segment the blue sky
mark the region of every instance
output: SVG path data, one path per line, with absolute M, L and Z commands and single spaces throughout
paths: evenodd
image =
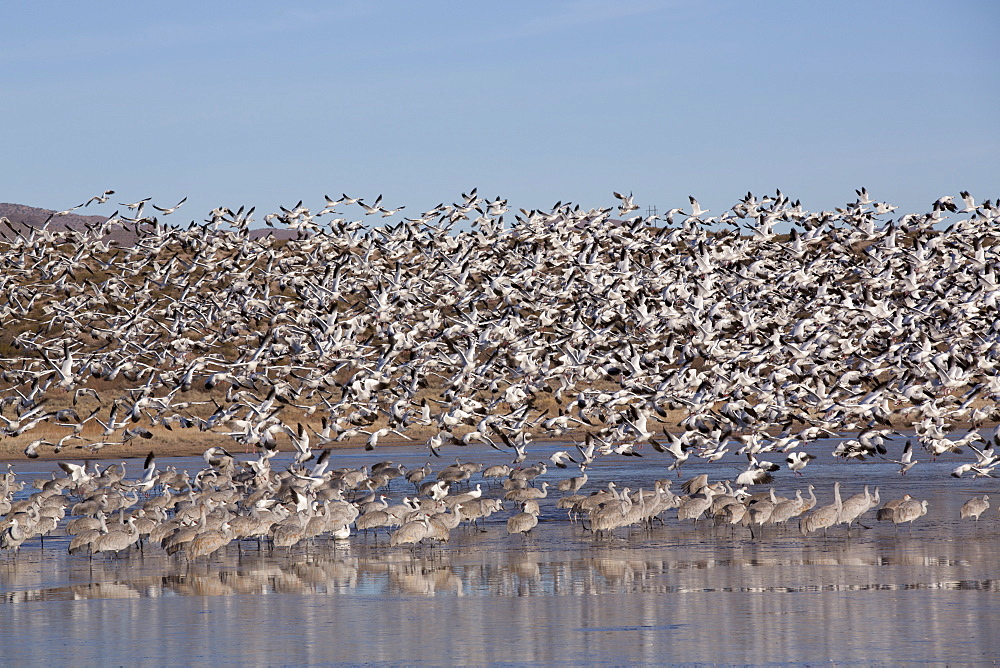
M 683 207 L 690 193 L 718 214 L 749 190 L 761 195 L 779 188 L 811 210 L 842 205 L 861 187 L 907 211 L 925 211 L 938 196 L 969 189 L 978 200 L 1000 196 L 1000 4 L 993 0 L 958 2 L 615 1 L 556 2 L 4 3 L 0 8 L 5 37 L 0 44 L 0 113 L 6 153 L 0 200 L 61 210 L 111 187 L 120 203 L 148 197 L 163 207 L 190 198 L 169 221 L 203 220 L 213 206 L 257 206 L 257 217 L 301 200 L 318 210 L 325 194 L 349 193 L 415 214 L 478 186 L 481 195 L 507 197 L 514 208 L 547 208 L 560 199 L 588 207 L 616 205 L 611 191 L 632 191 L 640 206 Z M 111 204 L 86 211 L 111 213 Z

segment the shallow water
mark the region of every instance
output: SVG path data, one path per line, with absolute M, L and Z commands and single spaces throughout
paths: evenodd
M 841 479 L 846 496 L 878 484 L 883 501 L 907 493 L 930 500 L 929 513 L 907 528 L 878 524 L 870 512 L 863 520 L 869 529 L 834 527 L 826 538 L 771 526 L 754 540 L 744 528 L 680 525 L 668 511 L 665 526 L 617 532 L 613 540 L 597 540 L 555 508 L 556 492 L 544 500 L 540 524 L 528 537 L 508 536 L 503 526 L 511 510 L 492 516 L 485 532 L 457 529 L 448 545 L 412 549 L 388 547 L 385 539 L 360 536 L 276 550 L 249 541 L 192 564 L 154 548 L 119 558 L 67 554 L 64 536 L 26 543 L 17 556 L 0 554 L 0 659 L 11 664 L 331 663 L 442 664 L 525 663 L 555 664 L 776 663 L 991 663 L 1000 656 L 1000 642 L 989 627 L 998 612 L 1000 524 L 992 507 L 979 523 L 958 520 L 958 507 L 971 496 L 996 492 L 993 479 L 955 479 L 947 475 L 957 460 L 943 458 L 937 463 L 923 462 L 902 479 L 890 463 L 813 462 L 802 478 L 780 471 L 774 487 L 782 495 L 815 483 L 820 505 L 832 501 L 832 481 Z M 611 479 L 635 489 L 666 475 L 661 461 L 647 458 L 598 460 L 589 472 L 594 489 Z M 404 448 L 379 451 L 381 456 L 413 467 L 424 464 L 424 450 Z M 681 479 L 705 471 L 716 477 L 735 475 L 742 465 L 734 458 L 732 466 L 687 466 Z M 14 466 L 27 481 L 46 475 L 53 465 L 34 461 Z M 337 466 L 375 462 L 371 452 L 338 454 Z M 503 454 L 463 448 L 462 460 L 503 461 Z M 544 478 L 553 483 L 576 472 L 551 469 Z M 201 460 L 177 460 L 178 468 L 199 469 Z M 408 492 L 397 480 L 394 498 Z M 555 446 L 538 446 L 542 458 Z

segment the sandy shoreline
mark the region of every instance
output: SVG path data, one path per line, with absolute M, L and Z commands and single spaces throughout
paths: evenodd
M 186 457 L 199 456 L 210 447 L 221 447 L 235 455 L 257 451 L 253 446 L 249 448 L 222 434 L 189 430 L 168 430 L 161 428 L 153 428 L 154 437 L 150 439 L 134 439 L 126 444 L 112 443 L 96 451 L 69 446 L 56 455 L 51 448 L 40 449 L 38 459 L 50 461 L 143 458 L 151 451 L 162 457 Z M 380 439 L 373 455 L 382 449 L 423 444 L 439 431 L 433 427 L 415 427 L 407 432 L 411 440 L 392 434 Z M 22 452 L 29 438 L 6 439 L 0 443 L 0 462 L 30 461 Z M 532 443 L 584 443 L 587 429 L 566 430 L 561 436 L 540 435 L 533 437 Z M 333 452 L 364 449 L 366 438 L 362 436 L 313 447 L 316 452 L 328 448 Z M 463 445 L 448 442 L 440 448 L 440 457 L 445 458 L 457 452 L 473 452 L 491 447 L 482 443 Z M 660 426 L 675 434 L 684 430 L 676 424 L 685 416 L 678 411 L 673 411 L 671 422 Z M 278 449 L 282 452 L 294 451 L 294 447 L 283 434 L 278 441 Z M 967 421 L 953 424 L 954 431 L 966 432 L 975 426 Z M 912 431 L 912 423 L 899 421 L 893 427 L 900 431 Z M 650 444 L 643 444 L 643 451 L 664 457 L 668 456 L 656 452 Z M 859 433 L 859 430 L 838 432 L 838 436 L 848 438 Z M 979 426 L 982 431 L 995 428 L 998 423 L 992 422 Z M 455 429 L 455 435 L 459 437 L 471 429 Z M 765 431 L 773 436 L 781 432 L 777 427 Z M 803 444 L 797 449 L 808 450 L 809 444 Z M 530 445 L 527 450 L 529 461 L 532 457 Z

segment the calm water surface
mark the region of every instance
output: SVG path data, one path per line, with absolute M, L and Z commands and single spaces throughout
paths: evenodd
M 775 483 L 776 492 L 790 496 L 812 482 L 822 505 L 832 501 L 832 482 L 841 479 L 846 496 L 878 484 L 883 501 L 906 492 L 930 502 L 928 515 L 897 531 L 866 516 L 867 529 L 832 528 L 828 538 L 770 526 L 755 540 L 742 528 L 679 525 L 672 513 L 651 531 L 619 531 L 612 540 L 597 541 L 554 507 L 558 492 L 544 500 L 541 523 L 529 537 L 507 536 L 504 526 L 511 509 L 492 516 L 486 532 L 455 530 L 448 545 L 413 549 L 388 548 L 385 539 L 360 536 L 276 550 L 249 541 L 192 564 L 154 548 L 119 558 L 67 554 L 65 536 L 26 543 L 18 555 L 0 554 L 0 658 L 4 664 L 357 664 L 663 664 L 680 663 L 991 664 L 1000 656 L 1000 641 L 990 626 L 1000 613 L 1000 522 L 993 507 L 978 524 L 958 521 L 958 507 L 971 496 L 997 492 L 995 481 L 948 477 L 957 460 L 924 462 L 901 479 L 891 463 L 812 462 L 801 479 L 782 470 Z M 589 472 L 594 490 L 611 479 L 634 490 L 666 475 L 662 461 L 649 458 L 596 462 Z M 409 466 L 422 466 L 426 453 L 415 449 L 386 449 L 377 454 Z M 742 467 L 735 458 L 732 466 L 686 467 L 682 479 L 706 471 L 714 478 L 734 476 Z M 18 462 L 14 468 L 27 482 L 50 473 L 50 463 Z M 502 454 L 469 449 L 459 451 L 463 461 L 502 462 Z M 339 454 L 337 467 L 375 462 L 372 452 Z M 553 483 L 576 472 L 551 469 L 545 478 Z M 201 460 L 175 460 L 177 468 L 199 469 Z M 393 495 L 396 499 L 409 491 L 397 480 Z M 539 458 L 556 448 L 538 447 Z M 130 462 L 130 477 L 142 467 Z

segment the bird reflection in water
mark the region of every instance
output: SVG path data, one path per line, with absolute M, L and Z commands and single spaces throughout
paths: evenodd
M 56 600 L 279 594 L 398 596 L 492 596 L 579 595 L 724 591 L 782 592 L 795 591 L 847 591 L 875 589 L 1000 589 L 1000 578 L 967 579 L 968 565 L 991 558 L 991 545 L 930 543 L 921 538 L 885 538 L 876 541 L 828 546 L 807 544 L 776 549 L 749 542 L 710 554 L 696 548 L 604 548 L 587 555 L 568 556 L 562 553 L 429 550 L 423 553 L 405 551 L 388 554 L 362 550 L 346 550 L 340 555 L 240 555 L 235 549 L 222 552 L 215 563 L 179 563 L 162 556 L 86 563 L 67 557 L 66 585 L 29 589 L 40 578 L 38 564 L 27 560 L 7 562 L 3 568 L 4 603 Z

